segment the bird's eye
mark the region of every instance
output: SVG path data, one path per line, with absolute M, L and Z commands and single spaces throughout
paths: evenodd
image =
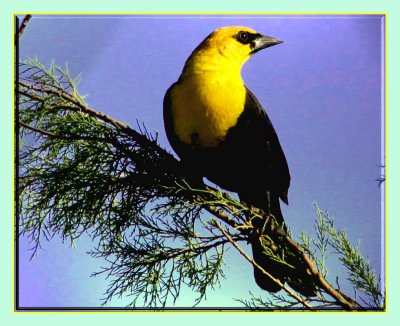
M 237 36 L 238 40 L 243 43 L 247 43 L 249 40 L 249 33 L 244 31 L 240 31 Z

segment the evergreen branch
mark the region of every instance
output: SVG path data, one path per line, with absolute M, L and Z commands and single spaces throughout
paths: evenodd
M 372 297 L 373 305 L 369 304 L 367 305 L 370 307 L 378 308 L 383 306 L 383 296 L 380 289 L 380 283 L 374 271 L 370 267 L 368 259 L 364 259 L 358 247 L 351 244 L 347 237 L 346 233 L 344 231 L 336 230 L 333 219 L 328 214 L 323 212 L 315 205 L 318 217 L 324 222 L 323 224 L 325 231 L 329 234 L 328 243 L 339 255 L 339 259 L 349 272 L 349 279 L 356 288 L 362 292 Z
M 155 309 L 158 302 L 164 308 L 169 296 L 172 296 L 174 304 L 178 297 L 182 284 L 188 284 L 200 293 L 197 303 L 206 295 L 206 289 L 219 283 L 218 277 L 222 263 L 223 247 L 228 241 L 223 239 L 206 245 L 195 244 L 184 248 L 172 248 L 154 239 L 139 247 L 136 239 L 133 243 L 126 239 L 112 247 L 100 248 L 90 253 L 95 257 L 104 258 L 111 263 L 110 267 L 92 275 L 95 276 L 106 273 L 108 278 L 112 278 L 111 284 L 106 293 L 104 304 L 116 296 L 120 296 L 130 290 L 136 299 L 130 304 L 134 306 L 139 296 L 143 297 L 148 306 Z M 214 250 L 216 254 L 205 256 L 210 250 Z M 221 252 L 215 249 L 222 246 Z M 167 265 L 173 265 L 169 269 Z
M 241 303 L 248 309 L 254 311 L 275 310 L 286 311 L 289 309 L 297 310 L 302 309 L 303 311 L 304 307 L 303 306 L 299 306 L 299 302 L 295 300 L 290 300 L 286 297 L 277 293 L 271 293 L 270 297 L 264 298 L 260 296 L 255 296 L 251 291 L 250 294 L 251 298 L 247 300 L 245 299 L 234 299 Z M 308 302 L 311 306 L 312 303 L 315 310 L 337 310 L 337 303 L 333 301 L 315 298 L 310 298 Z
M 204 297 L 207 289 L 218 283 L 218 277 L 223 276 L 221 267 L 223 248 L 226 241 L 217 236 L 200 237 L 193 232 L 194 224 L 199 217 L 199 195 L 209 202 L 217 203 L 219 193 L 207 194 L 205 186 L 197 192 L 182 179 L 180 165 L 171 155 L 157 145 L 144 128 L 140 129 L 142 134 L 103 114 L 94 111 L 58 87 L 64 82 L 59 77 L 49 76 L 54 69 L 44 72 L 41 65 L 33 61 L 29 64 L 35 68 L 33 86 L 23 82 L 19 84 L 20 116 L 21 135 L 25 134 L 24 129 L 45 137 L 39 137 L 36 146 L 24 145 L 20 156 L 22 169 L 20 180 L 20 220 L 22 233 L 30 236 L 36 244 L 34 250 L 39 249 L 41 235 L 61 233 L 62 237 L 73 241 L 85 232 L 100 240 L 95 255 L 105 258 L 111 265 L 105 270 L 112 279 L 105 302 L 113 296 L 129 291 L 135 298 L 132 305 L 141 295 L 146 305 L 153 306 L 158 303 L 164 306 L 169 295 L 175 300 L 182 282 L 197 290 L 200 294 L 198 301 Z M 151 205 L 155 198 L 166 201 L 155 206 L 150 217 L 143 214 L 145 208 Z M 174 239 L 176 248 L 163 247 L 165 239 Z M 206 253 L 211 250 L 215 252 L 211 256 Z M 180 270 L 179 278 L 173 276 Z M 117 257 L 112 261 L 107 257 Z M 92 169 L 91 165 L 101 169 Z M 186 188 L 178 184 L 187 184 Z M 43 86 L 42 82 L 50 83 Z

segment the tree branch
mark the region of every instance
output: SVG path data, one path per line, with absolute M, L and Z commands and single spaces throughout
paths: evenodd
M 19 26 L 18 33 L 17 32 L 18 39 L 21 38 L 30 20 L 32 16 L 33 15 L 27 14 L 22 21 L 21 25 Z
M 307 266 L 318 282 L 317 284 L 329 294 L 345 309 L 350 311 L 355 310 L 363 310 L 360 305 L 350 298 L 334 288 L 330 285 L 316 267 L 314 263 L 308 256 L 300 246 L 300 245 L 288 236 L 285 237 L 287 243 L 300 255 L 301 255 Z
M 227 214 L 221 209 L 218 209 L 216 206 L 212 205 L 204 205 L 204 209 L 210 213 L 217 218 L 226 223 L 232 227 L 236 229 L 238 226 L 238 224 Z

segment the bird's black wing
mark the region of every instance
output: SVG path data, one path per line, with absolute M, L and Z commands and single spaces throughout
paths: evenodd
M 255 96 L 250 90 L 246 88 L 246 99 L 244 111 L 239 118 L 235 127 L 231 128 L 226 138 L 226 144 L 233 144 L 234 148 L 230 149 L 239 155 L 237 165 L 241 166 L 242 172 L 251 184 L 249 186 L 259 192 L 260 190 L 271 191 L 277 194 L 283 201 L 287 202 L 287 194 L 290 183 L 290 175 L 287 161 L 274 128 L 267 114 Z
M 273 215 L 284 231 L 287 231 L 280 207 L 279 198 L 287 203 L 287 193 L 290 183 L 290 174 L 285 156 L 274 128 L 267 114 L 252 92 L 247 89 L 245 109 L 236 126 L 236 131 L 247 146 L 246 158 L 240 163 L 244 165 L 249 161 L 254 168 L 249 175 L 254 178 L 253 187 L 239 189 L 238 193 L 241 199 L 249 204 L 256 206 Z M 287 249 L 280 248 L 277 254 L 285 258 L 286 262 L 293 267 L 280 263 L 265 255 L 265 249 L 263 244 L 265 240 L 264 235 L 271 236 L 262 219 L 256 219 L 252 221 L 255 232 L 250 241 L 255 262 L 274 277 L 279 279 L 283 282 L 287 281 L 295 290 L 306 296 L 315 296 L 315 286 L 301 257 Z M 280 290 L 280 286 L 264 275 L 258 268 L 254 268 L 255 280 L 260 287 L 268 291 L 275 292 Z M 250 168 L 248 163 L 246 169 Z
M 172 147 L 176 150 L 176 148 L 180 148 L 181 144 L 180 144 L 179 140 L 174 131 L 174 125 L 171 108 L 171 95 L 172 89 L 177 85 L 177 81 L 176 83 L 172 84 L 167 91 L 164 97 L 163 104 L 163 111 L 164 125 L 167 137 Z

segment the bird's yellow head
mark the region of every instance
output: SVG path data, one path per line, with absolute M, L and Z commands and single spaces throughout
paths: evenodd
M 204 39 L 192 53 L 186 63 L 185 68 L 189 67 L 210 69 L 214 67 L 230 65 L 232 67 L 241 67 L 250 57 L 253 54 L 263 49 L 282 43 L 282 41 L 272 37 L 261 34 L 247 27 L 231 26 L 220 28 L 214 31 Z

